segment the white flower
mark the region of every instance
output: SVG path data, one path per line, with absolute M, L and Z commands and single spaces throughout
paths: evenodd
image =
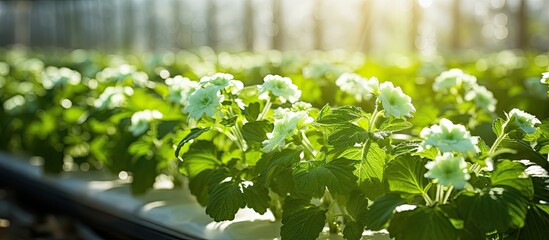
M 0 76 L 7 76 L 9 74 L 10 70 L 10 68 L 8 64 L 4 62 L 0 62 Z
M 169 88 L 169 94 L 167 98 L 168 101 L 180 103 L 184 106 L 188 106 L 188 99 L 189 95 L 193 92 L 199 87 L 197 82 L 178 75 L 171 78 L 166 79 L 165 82 Z
M 497 100 L 494 97 L 492 92 L 488 90 L 483 86 L 475 85 L 465 96 L 465 100 L 469 101 L 474 100 L 475 105 L 485 111 L 490 112 L 494 112 L 496 107 Z
M 541 83 L 548 84 L 549 84 L 549 72 L 544 72 L 546 73 L 542 73 Z
M 379 98 L 385 111 L 385 116 L 391 115 L 398 118 L 405 116 L 411 117 L 411 113 L 416 111 L 411 102 L 411 98 L 402 92 L 400 87 L 395 88 L 391 82 L 385 82 L 380 85 L 380 93 Z
M 514 118 L 514 124 L 527 134 L 533 133 L 536 131 L 535 124 L 540 124 L 541 122 L 534 116 L 530 114 L 515 108 L 509 112 L 509 118 Z
M 353 73 L 342 73 L 336 81 L 336 85 L 340 88 L 340 90 L 350 95 L 354 96 L 357 101 L 367 100 L 371 98 L 372 94 L 379 92 L 379 83 L 377 78 L 373 77 L 369 80 L 358 75 Z
M 445 91 L 449 90 L 453 88 L 458 88 L 463 86 L 466 90 L 471 87 L 476 83 L 476 77 L 466 74 L 460 69 L 455 69 L 455 68 L 441 73 L 435 80 L 433 84 L 433 90 L 438 91 Z
M 159 111 L 155 110 L 145 110 L 143 111 L 137 112 L 132 115 L 131 120 L 131 126 L 129 127 L 129 131 L 132 132 L 133 137 L 134 136 L 138 136 L 144 133 L 149 127 L 149 122 L 150 122 L 154 119 L 160 119 L 164 116 Z
M 229 86 L 229 82 L 234 79 L 233 75 L 224 73 L 216 73 L 216 74 L 209 76 L 202 77 L 199 83 L 200 86 L 207 86 L 211 85 L 215 86 L 219 89 L 223 89 L 228 86 Z
M 42 84 L 45 89 L 51 89 L 55 87 L 67 84 L 74 85 L 78 85 L 81 81 L 81 76 L 78 72 L 64 67 L 58 68 L 50 66 L 48 67 L 42 72 L 41 77 Z
M 278 108 L 280 109 L 275 110 L 275 118 L 273 132 L 267 134 L 268 140 L 263 141 L 263 151 L 268 152 L 274 150 L 272 149 L 283 147 L 285 144 L 285 138 L 292 135 L 304 124 L 312 122 L 312 118 L 304 111 L 293 112 L 286 109 Z
M 450 153 L 446 153 L 441 156 L 437 156 L 434 161 L 430 161 L 424 166 L 429 170 L 424 176 L 428 178 L 434 178 L 440 185 L 446 186 L 453 185 L 457 189 L 463 189 L 470 177 L 466 169 L 467 165 L 462 156 L 454 156 Z
M 205 114 L 210 117 L 213 117 L 220 106 L 220 104 L 223 100 L 218 88 L 214 86 L 203 88 L 194 91 L 188 98 L 189 105 L 184 108 L 184 113 L 189 113 L 188 117 L 198 120 Z
M 118 86 L 116 87 L 107 87 L 104 91 L 94 103 L 95 107 L 99 109 L 112 109 L 117 107 L 121 107 L 124 103 L 127 96 L 133 95 L 133 89 L 130 87 L 122 87 Z
M 231 80 L 228 85 L 226 89 L 229 93 L 236 95 L 237 94 L 244 88 L 244 84 L 240 81 L 238 80 Z
M 425 128 L 421 131 L 420 136 L 421 138 L 425 139 L 421 146 L 432 146 L 436 147 L 442 152 L 459 152 L 463 153 L 472 152 L 478 152 L 478 147 L 475 145 L 479 142 L 477 137 L 471 137 L 470 132 L 466 130 L 464 126 L 459 124 L 454 124 L 449 120 L 444 118 L 440 120 L 440 125 L 433 125 L 429 128 Z
M 24 96 L 20 95 L 16 95 L 12 97 L 3 102 L 3 107 L 6 112 L 10 114 L 17 114 L 23 111 L 24 108 L 27 101 Z
M 260 86 L 259 92 L 262 98 L 268 98 L 267 91 L 271 92 L 274 96 L 279 97 L 282 102 L 286 102 L 286 99 L 292 103 L 298 101 L 301 95 L 301 91 L 297 87 L 297 86 L 293 84 L 290 78 L 278 76 L 279 75 L 267 75 L 264 79 L 264 84 Z

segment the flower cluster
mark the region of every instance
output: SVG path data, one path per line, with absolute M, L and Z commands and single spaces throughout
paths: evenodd
M 218 88 L 210 86 L 211 87 L 202 88 L 198 89 L 191 94 L 188 98 L 188 105 L 184 108 L 183 112 L 188 114 L 188 118 L 196 119 L 197 120 L 201 118 L 205 114 L 210 117 L 213 117 L 221 105 L 223 98 Z
M 156 110 L 145 110 L 143 111 L 137 112 L 132 115 L 131 120 L 131 124 L 128 131 L 132 132 L 133 137 L 134 136 L 138 136 L 144 133 L 149 127 L 149 122 L 150 122 L 154 119 L 161 119 L 163 116 L 163 114 Z
M 136 67 L 131 65 L 123 64 L 117 67 L 112 67 L 106 68 L 96 74 L 96 79 L 100 82 L 109 82 L 114 83 L 121 82 L 128 78 L 131 79 L 132 83 L 138 86 L 146 86 L 149 82 L 148 75 L 143 72 L 137 71 Z
M 435 80 L 433 84 L 433 90 L 438 92 L 439 91 L 447 92 L 448 91 L 455 91 L 455 89 L 464 88 L 469 88 L 476 84 L 476 79 L 474 76 L 466 74 L 460 69 L 455 68 L 441 73 Z
M 336 81 L 336 85 L 340 88 L 340 90 L 350 95 L 354 96 L 357 101 L 368 100 L 374 95 L 379 95 L 379 82 L 377 78 L 373 77 L 369 79 L 364 78 L 356 74 L 352 73 L 342 73 Z
M 467 164 L 462 156 L 455 156 L 451 153 L 445 153 L 436 157 L 434 161 L 428 162 L 425 166 L 429 171 L 425 175 L 426 178 L 433 178 L 439 184 L 446 186 L 452 185 L 457 189 L 463 189 L 467 182 L 471 178 L 466 168 Z
M 169 88 L 169 93 L 167 99 L 169 101 L 178 103 L 184 106 L 188 106 L 188 98 L 190 94 L 191 94 L 199 87 L 198 82 L 189 80 L 190 79 L 177 75 L 172 78 L 168 78 L 164 81 Z
M 473 153 L 478 152 L 478 147 L 475 145 L 479 142 L 477 137 L 472 137 L 470 133 L 463 125 L 458 124 L 454 124 L 449 119 L 442 118 L 439 125 L 435 124 L 428 128 L 424 128 L 420 133 L 420 137 L 425 139 L 421 145 L 428 148 L 431 147 L 437 147 L 442 152 L 459 152 L 465 154 L 471 152 Z
M 41 78 L 43 87 L 46 89 L 51 89 L 55 87 L 67 84 L 74 85 L 78 85 L 81 81 L 81 74 L 78 72 L 65 67 L 59 68 L 49 66 L 42 72 L 42 76 Z
M 490 91 L 485 88 L 487 87 L 477 85 L 475 84 L 471 89 L 470 91 L 466 93 L 465 98 L 465 100 L 470 101 L 474 101 L 475 105 L 484 111 L 489 112 L 494 112 L 496 108 L 497 101 L 494 97 L 493 93 Z
M 275 96 L 279 98 L 282 103 L 288 101 L 293 103 L 299 100 L 301 96 L 301 92 L 296 85 L 292 83 L 291 79 L 286 77 L 282 77 L 278 75 L 268 75 L 264 77 L 264 82 L 259 89 L 260 97 L 264 99 L 269 97 L 268 92 Z
M 133 89 L 130 87 L 124 87 L 119 86 L 115 87 L 107 87 L 104 91 L 94 103 L 95 107 L 99 109 L 111 109 L 121 107 L 124 103 L 126 99 L 126 96 L 130 96 L 133 95 Z

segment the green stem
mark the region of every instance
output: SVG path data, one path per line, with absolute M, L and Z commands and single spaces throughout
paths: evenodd
M 373 127 L 374 127 L 376 121 L 379 114 L 378 107 L 378 100 L 376 99 L 374 111 L 373 110 L 372 116 L 368 125 L 368 132 L 371 132 Z
M 308 138 L 305 133 L 305 131 L 301 130 L 302 139 L 302 143 L 306 150 L 314 157 L 312 158 L 316 157 L 316 152 L 314 148 Z
M 450 185 L 450 186 L 446 192 L 446 194 L 443 200 L 442 204 L 446 204 L 447 203 L 453 189 L 454 189 L 453 185 Z
M 266 102 L 262 111 L 258 117 L 257 120 L 258 121 L 262 120 L 264 118 L 268 111 L 271 107 L 272 103 L 270 99 L 271 98 L 267 98 Z
M 424 191 L 422 191 L 422 196 L 425 201 L 427 206 L 429 206 L 433 205 L 433 201 L 427 193 L 431 187 L 432 186 L 432 182 L 428 182 L 430 183 L 425 187 Z

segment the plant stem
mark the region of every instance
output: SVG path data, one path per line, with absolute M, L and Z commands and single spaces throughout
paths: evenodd
M 377 119 L 379 113 L 378 108 L 378 99 L 376 99 L 374 111 L 373 112 L 370 120 L 368 126 L 368 132 L 371 132 L 373 127 L 374 126 Z
M 438 203 L 442 202 L 443 194 L 443 189 L 441 185 L 439 184 L 437 184 L 436 197 L 435 201 Z
M 443 200 L 442 204 L 446 204 L 450 196 L 453 189 L 454 189 L 453 185 L 450 185 Z
M 313 157 L 313 158 L 316 157 L 316 152 L 314 148 L 308 138 L 305 133 L 305 131 L 301 130 L 302 139 L 302 143 L 305 148 Z
M 271 98 L 267 98 L 266 102 L 262 111 L 258 117 L 257 120 L 258 121 L 262 120 L 265 116 L 270 108 L 272 104 L 271 100 L 269 99 Z

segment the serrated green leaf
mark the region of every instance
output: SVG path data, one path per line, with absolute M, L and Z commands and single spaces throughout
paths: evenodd
M 269 192 L 267 188 L 257 185 L 252 185 L 245 187 L 243 190 L 244 198 L 248 207 L 254 209 L 257 213 L 264 214 L 269 207 L 270 200 L 271 200 L 269 196 Z
M 469 192 L 465 192 L 456 199 L 457 208 L 460 215 L 465 222 L 464 231 L 477 232 L 477 228 L 482 233 L 489 233 L 496 230 L 501 233 L 505 232 L 511 229 L 517 229 L 524 226 L 525 219 L 527 212 L 529 201 L 523 194 L 515 189 L 506 187 L 496 187 L 486 189 L 480 194 Z
M 368 132 L 362 128 L 350 123 L 349 124 L 345 124 L 335 130 L 334 133 L 330 134 L 328 138 L 328 143 L 336 148 L 340 148 L 351 147 L 355 145 L 355 143 L 362 143 L 366 141 L 369 137 Z
M 406 202 L 399 194 L 395 193 L 388 193 L 384 195 L 375 199 L 366 216 L 366 226 L 370 229 L 375 231 L 385 228 L 387 223 L 391 218 L 396 207 L 405 203 Z
M 382 123 L 379 127 L 380 131 L 392 133 L 390 132 L 394 132 L 404 130 L 412 127 L 413 125 L 405 119 L 394 118 L 390 118 Z
M 335 148 L 329 151 L 327 155 L 328 159 L 344 158 L 349 159 L 355 160 L 359 160 L 361 159 L 362 149 L 359 147 L 351 147 L 347 148 Z
M 188 176 L 192 178 L 201 172 L 207 169 L 213 169 L 222 164 L 218 157 L 218 153 L 214 144 L 208 141 L 201 140 L 199 141 L 195 141 L 190 147 L 189 151 L 182 155 L 182 160 L 181 167 L 184 172 Z
M 209 195 L 208 204 L 206 208 L 206 213 L 216 221 L 234 220 L 236 214 L 240 208 L 244 208 L 246 204 L 243 193 L 240 188 L 240 184 L 239 183 L 228 181 L 230 182 L 223 182 L 213 187 Z
M 367 146 L 362 157 L 360 161 L 355 165 L 356 169 L 354 173 L 358 178 L 357 180 L 360 185 L 366 184 L 366 186 L 375 186 L 383 182 L 384 172 L 385 167 L 386 163 L 386 154 L 384 150 L 380 148 L 378 144 L 374 142 L 369 142 L 369 147 Z M 366 189 L 371 190 L 375 191 L 377 189 Z
M 287 199 L 284 203 L 281 223 L 283 224 L 280 232 L 282 239 L 290 240 L 317 239 L 325 224 L 326 218 L 325 214 L 327 211 L 318 207 L 303 203 L 303 201 L 291 200 Z
M 387 164 L 387 168 L 385 174 L 390 190 L 394 192 L 398 192 L 416 195 L 420 195 L 424 193 L 424 189 L 428 182 L 425 178 L 424 175 L 426 171 L 425 164 L 429 161 L 427 160 L 416 156 L 402 155 L 393 160 Z
M 520 230 L 520 234 L 518 239 L 525 240 L 545 240 L 549 234 L 549 205 L 536 204 L 529 209 L 526 218 L 526 223 L 524 227 Z
M 132 194 L 136 195 L 143 194 L 148 190 L 152 188 L 155 181 L 157 175 L 156 168 L 156 162 L 152 159 L 147 159 L 142 157 L 138 157 L 136 161 L 132 167 L 133 181 L 131 182 L 131 186 Z
M 534 191 L 532 182 L 529 176 L 524 172 L 527 167 L 518 162 L 512 162 L 508 160 L 504 160 L 496 165 L 496 169 L 492 173 L 491 177 L 492 187 L 506 187 L 513 188 L 522 193 L 526 199 L 530 199 L 533 197 Z
M 157 138 L 160 139 L 161 139 L 168 134 L 174 131 L 175 127 L 179 124 L 179 121 L 160 121 L 157 128 Z
M 315 123 L 321 124 L 328 125 L 348 123 L 356 120 L 362 117 L 362 109 L 358 107 L 352 106 L 345 106 L 333 109 L 326 105 L 321 109 Z
M 206 127 L 208 128 L 195 128 L 191 129 L 191 132 L 181 140 L 176 149 L 175 154 L 176 158 L 179 158 L 179 153 L 184 144 L 196 138 L 202 134 L 210 129 L 210 127 Z
M 260 104 L 257 102 L 252 102 L 243 110 L 243 114 L 245 117 L 249 122 L 254 121 L 257 119 L 260 112 Z
M 400 212 L 395 213 L 388 228 L 391 237 L 401 240 L 415 240 L 419 239 L 426 240 L 436 240 L 445 239 L 450 240 L 459 238 L 459 234 L 447 217 L 444 214 L 440 208 L 434 207 L 419 206 L 413 210 Z
M 213 170 L 211 169 L 207 169 L 203 171 L 202 171 L 195 176 L 195 177 L 190 179 L 189 184 L 189 189 L 191 193 L 195 196 L 199 204 L 203 206 L 206 206 L 208 202 L 208 198 L 209 186 L 208 181 L 211 177 Z
M 356 190 L 349 193 L 348 196 L 352 196 L 348 199 L 346 206 L 346 209 L 349 215 L 356 221 L 362 225 L 366 225 L 366 221 L 368 209 L 369 200 L 368 199 L 362 192 Z
M 358 240 L 362 238 L 362 235 L 364 231 L 364 225 L 354 221 L 347 221 L 343 230 L 343 235 L 344 239 L 349 240 Z
M 264 121 L 252 121 L 247 123 L 242 126 L 242 134 L 244 138 L 248 144 L 255 144 L 261 146 L 262 142 L 267 139 L 267 135 L 265 135 L 273 130 L 273 124 L 272 124 L 267 121 L 263 120 Z
M 294 178 L 296 188 L 303 192 L 309 196 L 321 197 L 324 193 L 326 187 L 334 194 L 345 194 L 351 191 L 352 188 L 356 186 L 356 177 L 353 173 L 355 161 L 341 158 L 332 161 L 328 163 L 319 165 L 312 168 L 304 169 L 296 174 Z

